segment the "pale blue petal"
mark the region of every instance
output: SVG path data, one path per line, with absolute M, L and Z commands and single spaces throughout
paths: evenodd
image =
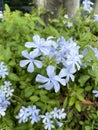
M 47 49 L 47 47 L 43 47 L 40 49 L 43 54 L 45 55 L 49 55 L 50 50 L 49 46 Z
M 46 88 L 44 89 L 48 90 L 52 89 L 53 85 L 51 82 L 52 81 L 48 81 L 46 84 L 38 86 L 40 87 L 38 88 Z
M 60 127 L 64 126 L 63 125 L 63 123 L 56 120 L 57 125 Z
M 36 78 L 36 82 L 39 82 L 44 83 L 49 81 L 49 79 L 39 74 L 38 74 Z
M 34 60 L 34 64 L 38 67 L 36 68 L 42 68 L 42 62 L 37 60 Z
M 65 68 L 61 69 L 61 70 L 59 74 L 60 77 L 65 77 L 67 75 L 65 73 L 66 69 Z
M 30 52 L 30 57 L 33 58 L 40 56 L 41 54 L 40 50 L 36 48 L 35 50 L 34 48 L 34 50 Z
M 75 78 L 74 75 L 71 74 L 70 77 L 73 82 Z
M 36 48 L 38 46 L 32 42 L 26 42 L 25 45 L 25 47 L 30 48 Z
M 34 71 L 34 66 L 32 62 L 28 65 L 27 71 L 31 73 Z
M 54 70 L 55 72 L 55 67 L 50 65 L 49 65 L 46 70 L 47 71 L 47 75 L 50 77 L 53 77 L 55 75 Z
M 40 41 L 41 40 L 39 35 L 35 35 L 34 34 L 33 39 L 35 43 L 35 44 L 39 45 Z
M 52 80 L 52 84 L 53 82 L 55 92 L 58 92 L 60 90 L 60 86 L 58 82 L 54 80 Z
M 20 62 L 20 66 L 23 67 L 27 65 L 30 61 L 31 60 L 21 60 Z
M 22 51 L 22 54 L 25 58 L 29 59 L 30 57 L 29 56 L 29 52 L 28 54 L 27 50 L 23 50 L 25 51 Z
M 63 79 L 59 76 L 55 76 L 54 79 L 59 82 L 63 85 L 64 85 L 65 87 L 66 83 L 65 79 Z

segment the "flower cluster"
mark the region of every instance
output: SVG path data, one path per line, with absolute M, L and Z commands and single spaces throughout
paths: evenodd
M 29 119 L 31 120 L 31 124 L 32 124 L 36 123 L 42 119 L 42 123 L 44 124 L 44 128 L 48 130 L 52 130 L 50 129 L 55 128 L 54 122 L 56 122 L 56 124 L 60 127 L 64 124 L 58 120 L 65 119 L 66 115 L 66 112 L 65 114 L 64 109 L 60 109 L 54 108 L 55 109 L 51 112 L 46 112 L 45 115 L 41 115 L 39 114 L 40 110 L 41 109 L 39 109 L 34 105 L 32 106 L 24 107 L 23 105 L 19 112 L 17 116 L 16 117 L 18 120 L 19 118 L 19 123 L 24 123 L 28 121 Z
M 39 115 L 40 109 L 37 109 L 35 105 L 34 106 L 30 106 L 26 107 L 22 106 L 21 110 L 20 108 L 19 114 L 15 117 L 18 119 L 19 119 L 19 123 L 23 123 L 22 122 L 24 123 L 28 121 L 29 118 L 31 120 L 31 124 L 33 124 L 39 121 L 40 119 Z
M 93 9 L 92 6 L 95 4 L 93 3 L 89 0 L 84 0 L 83 2 L 83 6 L 84 10 L 90 13 Z
M 58 109 L 55 107 L 53 111 L 49 112 L 46 112 L 45 115 L 43 115 L 39 116 L 43 119 L 42 121 L 44 125 L 44 128 L 48 130 L 52 130 L 50 129 L 55 128 L 54 122 L 55 122 L 57 126 L 62 127 L 63 125 L 63 123 L 58 120 L 65 119 L 66 117 L 66 112 L 65 114 L 63 107 L 62 109 Z
M 10 100 L 13 94 L 14 90 L 10 88 L 12 87 L 10 87 L 11 85 L 10 81 L 6 81 L 5 80 L 4 85 L 3 84 L 0 88 L 0 116 L 5 116 L 5 112 L 10 104 Z
M 9 81 L 5 81 L 3 85 L 1 86 L 0 87 L 0 116 L 5 116 L 5 112 L 10 104 L 10 100 L 13 94 L 14 90 L 15 89 L 11 89 L 11 82 Z M 7 68 L 4 64 L 4 62 L 1 62 L 0 65 L 0 78 L 5 78 L 9 73 Z
M 35 35 L 33 38 L 33 42 L 26 42 L 25 46 L 28 48 L 32 48 L 31 52 L 29 54 L 26 50 L 22 51 L 22 55 L 26 58 L 25 60 L 21 60 L 20 62 L 20 66 L 23 67 L 27 65 L 28 65 L 27 70 L 29 72 L 34 72 L 34 66 L 38 67 L 36 68 L 41 68 L 44 66 L 45 68 L 45 62 L 46 58 L 49 58 L 51 62 L 48 62 L 46 66 L 47 77 L 44 76 L 39 74 L 36 77 L 36 82 L 44 83 L 44 84 L 39 86 L 39 88 L 44 88 L 48 90 L 54 88 L 55 92 L 58 92 L 60 89 L 60 84 L 64 86 L 68 83 L 70 79 L 71 79 L 73 82 L 75 78 L 74 75 L 78 69 L 79 70 L 80 70 L 81 64 L 81 58 L 83 58 L 83 56 L 79 54 L 79 48 L 80 48 L 73 39 L 74 38 L 70 38 L 67 40 L 65 40 L 64 37 L 61 37 L 56 41 L 51 38 L 53 38 L 52 36 L 47 38 L 46 41 L 44 38 L 40 38 L 40 36 L 39 35 Z M 59 67 L 59 74 L 56 74 L 56 71 Z M 44 62 L 44 64 L 42 63 Z M 54 63 L 56 64 L 53 64 Z

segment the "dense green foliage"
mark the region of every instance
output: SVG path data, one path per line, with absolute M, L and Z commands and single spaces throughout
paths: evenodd
M 81 15 L 82 8 L 72 19 L 64 18 L 64 13 L 62 13 L 58 19 L 50 19 L 47 25 L 37 15 L 36 9 L 32 14 L 23 14 L 19 11 L 11 12 L 8 6 L 6 5 L 5 9 L 4 16 L 0 25 L 0 61 L 4 61 L 8 68 L 10 72 L 6 79 L 0 79 L 0 85 L 2 85 L 5 80 L 10 80 L 14 88 L 14 92 L 13 96 L 11 100 L 11 104 L 8 108 L 5 116 L 0 118 L 0 129 L 7 130 L 44 130 L 40 121 L 39 123 L 32 125 L 29 123 L 31 122 L 19 124 L 17 119 L 15 118 L 18 113 L 21 106 L 33 105 L 34 104 L 41 109 L 42 113 L 44 113 L 47 111 L 51 111 L 55 106 L 58 108 L 64 108 L 67 115 L 64 121 L 64 126 L 61 128 L 56 128 L 56 130 L 98 130 L 98 104 L 97 99 L 92 92 L 94 90 L 98 90 L 98 60 L 95 56 L 94 52 L 92 50 L 89 46 L 91 45 L 93 47 L 98 48 L 98 43 L 97 45 L 98 37 L 98 22 L 94 22 L 94 11 L 90 14 L 86 13 L 87 14 Z M 22 58 L 21 51 L 26 49 L 24 45 L 26 41 L 32 41 L 32 37 L 36 34 L 38 34 L 42 37 L 46 38 L 52 35 L 56 39 L 62 36 L 66 39 L 73 37 L 74 39 L 80 47 L 80 54 L 86 47 L 88 51 L 85 56 L 82 60 L 83 63 L 85 63 L 86 67 L 82 67 L 75 75 L 75 82 L 69 82 L 66 86 L 61 88 L 60 92 L 56 93 L 52 90 L 48 91 L 44 89 L 38 89 L 38 83 L 35 82 L 35 77 L 39 70 L 37 70 L 33 73 L 28 73 L 26 69 L 19 66 L 19 63 Z M 68 27 L 66 23 L 70 22 L 74 25 L 72 27 Z M 44 70 L 41 70 L 44 74 Z M 49 60 L 48 58 L 48 62 L 50 62 Z M 89 62 L 89 58 L 91 61 Z

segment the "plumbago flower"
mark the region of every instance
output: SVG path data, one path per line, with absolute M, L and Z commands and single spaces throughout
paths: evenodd
M 40 119 L 39 115 L 40 109 L 37 109 L 35 105 L 33 106 L 24 107 L 23 105 L 19 112 L 17 116 L 16 117 L 18 120 L 19 118 L 19 123 L 23 123 L 22 122 L 24 123 L 28 121 L 28 119 L 31 119 L 31 124 L 33 124 L 39 121 Z
M 20 62 L 20 66 L 23 67 L 27 65 L 28 65 L 27 70 L 28 72 L 32 73 L 34 70 L 34 65 L 38 68 L 42 68 L 42 62 L 38 60 L 34 59 L 37 57 L 36 53 L 32 52 L 28 53 L 25 49 L 23 52 L 22 50 L 22 55 L 26 58 L 28 59 L 24 60 L 21 60 Z
M 84 10 L 90 13 L 93 9 L 92 6 L 95 4 L 93 3 L 89 0 L 84 0 L 83 2 L 83 6 Z
M 33 53 L 37 56 L 42 55 L 40 54 L 48 55 L 49 53 L 49 48 L 51 47 L 47 46 L 46 42 L 44 38 L 40 38 L 40 36 L 39 35 L 35 35 L 33 38 L 33 41 L 35 42 L 26 42 L 25 46 L 28 48 L 33 48 Z
M 5 116 L 5 112 L 10 104 L 10 100 L 13 94 L 14 90 L 12 89 L 11 89 L 10 85 L 11 85 L 10 81 L 6 81 L 5 80 L 4 85 L 3 84 L 0 88 L 0 116 Z
M 60 48 L 57 55 L 56 54 L 56 59 L 58 63 L 62 63 L 65 67 L 71 66 L 69 67 L 74 67 L 75 69 L 75 65 L 79 71 L 80 68 L 81 62 L 81 59 L 84 57 L 81 55 L 79 55 L 79 48 L 81 47 L 77 46 L 76 42 L 73 41 L 73 38 L 71 38 L 67 41 L 63 38 L 65 37 L 62 37 L 58 39 L 58 42 L 60 46 L 59 48 Z
M 43 115 L 39 116 L 43 119 L 42 121 L 44 125 L 44 128 L 48 130 L 52 130 L 50 129 L 55 128 L 54 121 L 56 122 L 59 127 L 62 127 L 63 125 L 63 123 L 58 120 L 63 119 L 67 118 L 66 117 L 66 112 L 65 114 L 64 109 L 58 109 L 55 107 L 53 111 L 49 112 L 46 112 L 45 115 Z
M 98 22 L 98 14 L 94 14 L 94 22 Z
M 46 68 L 47 75 L 48 77 L 43 76 L 39 74 L 38 74 L 36 78 L 36 82 L 44 83 L 44 84 L 39 86 L 39 88 L 44 88 L 48 90 L 54 88 L 55 92 L 58 92 L 60 89 L 60 84 L 64 86 L 68 83 L 70 79 L 71 79 L 73 82 L 75 78 L 74 75 L 78 69 L 79 70 L 80 70 L 81 64 L 81 59 L 84 57 L 78 53 L 80 48 L 73 39 L 72 37 L 67 40 L 65 40 L 63 36 L 56 40 L 58 41 L 53 40 L 53 37 L 51 36 L 49 37 L 45 40 L 44 38 L 40 38 L 40 36 L 36 35 L 33 37 L 33 41 L 35 42 L 26 42 L 25 46 L 29 48 L 32 48 L 31 52 L 29 54 L 26 50 L 22 51 L 22 55 L 27 59 L 25 60 L 21 60 L 20 62 L 20 66 L 23 67 L 27 65 L 28 65 L 27 70 L 27 71 L 31 73 L 34 72 L 34 65 L 38 68 L 42 68 L 42 63 L 43 61 L 44 65 Z M 53 66 L 56 66 L 56 64 L 58 69 L 60 64 L 60 66 L 62 65 L 60 72 L 57 76 L 55 72 L 56 70 L 57 69 Z M 40 61 L 35 59 L 38 58 L 40 59 Z M 47 64 L 47 68 L 46 66 Z
M 66 112 L 65 114 L 63 107 L 62 109 L 58 109 L 55 107 L 53 111 L 49 112 L 47 112 L 43 115 L 40 115 L 40 109 L 37 108 L 36 105 L 31 106 L 25 107 L 23 105 L 19 112 L 17 116 L 16 115 L 16 119 L 19 119 L 19 123 L 26 123 L 29 119 L 31 120 L 31 124 L 38 123 L 38 121 L 42 120 L 43 125 L 44 123 L 44 128 L 48 130 L 52 130 L 52 128 L 56 128 L 55 127 L 54 123 L 56 122 L 59 127 L 62 127 L 63 123 L 58 120 L 65 119 L 66 117 Z
M 4 62 L 0 62 L 0 78 L 5 78 L 9 73 L 7 68 L 4 64 Z
M 60 89 L 60 84 L 58 83 L 61 83 L 64 87 L 66 84 L 65 79 L 62 78 L 62 76 L 56 75 L 55 72 L 55 67 L 53 66 L 48 66 L 46 69 L 48 77 L 45 77 L 39 74 L 38 74 L 36 78 L 36 82 L 46 83 L 44 85 L 40 85 L 39 88 L 44 88 L 48 90 L 52 89 L 54 87 L 55 92 L 58 92 Z M 61 73 L 60 75 L 62 75 Z
M 96 96 L 94 97 L 98 97 L 98 91 L 97 90 L 93 90 L 92 93 Z
M 69 27 L 70 29 L 73 25 L 73 23 L 69 22 L 67 24 L 68 29 Z

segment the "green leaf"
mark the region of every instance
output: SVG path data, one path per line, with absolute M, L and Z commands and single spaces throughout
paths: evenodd
M 81 109 L 81 106 L 79 102 L 80 101 L 76 101 L 75 103 L 75 107 L 80 113 Z
M 89 126 L 85 126 L 85 130 L 91 130 L 91 127 Z
M 73 96 L 69 99 L 69 106 L 73 106 L 71 105 L 75 104 L 76 98 L 77 97 Z
M 19 81 L 21 79 L 14 73 L 10 73 L 8 76 L 10 80 L 15 81 Z
M 4 57 L 7 62 L 10 58 L 12 58 L 12 54 L 10 48 L 8 46 L 4 51 Z
M 78 97 L 79 101 L 83 101 L 81 102 L 85 101 L 84 97 L 81 95 L 77 94 L 77 99 Z
M 65 108 L 67 106 L 68 102 L 68 97 L 66 97 L 63 103 L 63 107 Z
M 80 85 L 83 86 L 90 77 L 89 75 L 81 75 L 81 76 L 78 81 L 79 81 Z
M 88 92 L 92 90 L 92 86 L 86 86 L 85 88 L 85 92 L 86 90 Z
M 30 97 L 33 93 L 34 91 L 32 87 L 26 87 L 24 90 L 25 97 Z
M 56 105 L 57 103 L 57 101 L 55 100 L 48 100 L 47 103 L 52 105 Z
M 35 96 L 31 96 L 30 99 L 32 102 L 37 102 L 40 98 L 38 96 L 34 95 Z

